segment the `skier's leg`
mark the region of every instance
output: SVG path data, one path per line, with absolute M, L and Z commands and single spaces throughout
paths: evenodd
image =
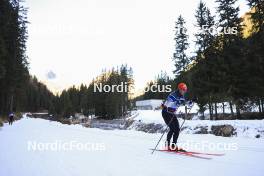
M 172 124 L 173 132 L 174 132 L 173 135 L 173 142 L 176 146 L 177 142 L 179 135 L 180 130 L 179 123 L 177 119 L 176 117 Z
M 170 146 L 170 142 L 174 132 L 170 129 L 170 130 L 167 135 L 167 144 L 165 145 Z
M 162 110 L 162 116 L 165 122 L 169 127 L 170 130 L 169 131 L 167 135 L 167 138 L 165 146 L 168 147 L 170 146 L 170 142 L 174 132 L 173 129 L 172 129 L 170 124 L 173 123 L 170 121 L 174 119 L 172 119 L 173 117 L 173 116 L 165 110 Z
M 172 117 L 170 116 L 172 115 L 165 110 L 162 110 L 162 116 L 164 120 L 164 123 L 165 121 L 166 125 L 169 125 L 170 122 Z

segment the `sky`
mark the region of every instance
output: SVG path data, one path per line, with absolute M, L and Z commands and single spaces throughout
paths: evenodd
M 175 43 L 173 39 L 175 34 L 174 28 L 177 17 L 181 14 L 187 23 L 187 27 L 190 42 L 194 41 L 193 35 L 195 31 L 195 21 L 194 14 L 199 2 L 198 0 L 185 0 L 183 1 L 175 0 L 88 0 L 26 0 L 25 5 L 28 9 L 28 31 L 27 54 L 29 58 L 30 68 L 30 73 L 46 84 L 54 93 L 74 85 L 78 86 L 82 83 L 88 84 L 94 78 L 99 75 L 103 69 L 110 69 L 122 64 L 126 64 L 132 67 L 134 72 L 135 86 L 137 90 L 144 88 L 147 82 L 154 79 L 161 71 L 166 71 L 171 77 L 174 66 L 172 59 Z M 203 0 L 214 14 L 217 6 L 213 0 Z M 248 9 L 245 0 L 240 0 L 238 4 L 241 10 L 240 15 L 244 14 Z M 189 52 L 194 49 L 194 45 L 190 44 Z

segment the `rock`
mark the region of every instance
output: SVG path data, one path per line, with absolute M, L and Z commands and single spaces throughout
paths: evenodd
M 71 120 L 69 119 L 60 119 L 59 122 L 61 122 L 63 124 L 71 125 Z
M 260 138 L 260 134 L 258 134 L 254 137 L 259 138 Z
M 149 127 L 148 133 L 149 132 L 150 133 L 154 133 L 161 132 L 163 129 L 163 125 L 159 124 L 151 124 Z
M 183 131 L 190 128 L 186 127 L 188 126 L 183 126 L 181 129 L 181 131 Z
M 208 126 L 198 126 L 193 129 L 195 130 L 194 134 L 208 134 Z
M 134 120 L 128 119 L 130 120 L 126 120 L 124 125 L 124 129 L 126 129 L 130 127 L 134 122 Z
M 85 127 L 88 128 L 92 127 L 91 126 L 91 124 L 90 123 L 86 123 L 82 125 Z
M 164 132 L 165 130 L 164 126 L 161 124 L 157 124 L 153 123 L 147 124 L 140 122 L 135 122 L 127 129 L 134 129 L 138 131 L 141 131 L 149 133 L 157 133 Z
M 235 135 L 235 130 L 233 126 L 229 125 L 222 125 L 214 126 L 214 124 L 211 128 L 211 133 L 217 136 L 230 137 L 234 135 Z

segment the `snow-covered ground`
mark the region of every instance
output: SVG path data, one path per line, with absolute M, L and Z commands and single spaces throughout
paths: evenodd
M 195 133 L 195 129 L 198 127 L 206 127 L 206 125 L 209 129 L 214 125 L 232 125 L 236 130 L 237 136 L 245 137 L 254 138 L 257 136 L 255 135 L 260 135 L 260 137 L 264 138 L 264 120 L 219 120 L 215 121 L 205 120 L 186 120 L 184 124 L 185 129 L 181 132 L 186 134 Z M 132 118 L 138 122 L 141 122 L 147 124 L 153 123 L 157 124 L 161 124 L 165 126 L 165 124 L 161 114 L 161 110 L 140 110 L 133 112 L 133 116 Z M 183 119 L 178 119 L 180 124 L 183 122 Z M 133 125 L 131 127 L 133 130 Z
M 92 128 L 85 128 L 79 125 L 68 126 L 55 122 L 39 119 L 24 118 L 23 120 L 17 121 L 11 126 L 6 125 L 0 129 L 0 163 L 1 167 L 0 172 L 1 176 L 56 176 L 60 175 L 67 176 L 84 176 L 88 175 L 105 176 L 158 176 L 163 175 L 167 176 L 174 175 L 203 176 L 207 175 L 222 176 L 232 176 L 236 175 L 243 176 L 262 176 L 264 172 L 263 164 L 264 160 L 264 140 L 260 139 L 236 137 L 237 138 L 228 138 L 218 137 L 211 135 L 202 135 L 184 134 L 180 136 L 179 142 L 182 144 L 200 144 L 207 143 L 212 145 L 206 149 L 199 149 L 200 151 L 205 150 L 206 152 L 225 153 L 225 156 L 218 157 L 214 157 L 210 160 L 206 160 L 168 153 L 157 152 L 151 155 L 149 149 L 153 147 L 161 134 L 151 134 L 130 130 L 104 130 Z M 216 144 L 223 144 L 233 146 L 231 150 L 220 150 L 219 145 L 216 149 L 211 146 Z M 39 150 L 33 151 L 31 150 L 34 143 L 38 144 Z M 86 150 L 80 148 L 86 143 Z M 190 149 L 197 150 L 197 147 L 191 146 Z M 71 143 L 77 145 L 72 145 L 72 151 L 69 147 Z M 65 150 L 60 146 L 64 145 Z

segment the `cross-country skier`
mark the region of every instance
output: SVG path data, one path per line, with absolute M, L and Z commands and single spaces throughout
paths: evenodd
M 9 125 L 13 125 L 12 124 L 14 120 L 14 113 L 10 113 L 9 116 Z
M 181 105 L 185 105 L 186 103 L 190 106 L 192 105 L 192 101 L 186 101 L 185 96 L 183 95 L 185 95 L 187 91 L 187 87 L 185 83 L 179 83 L 178 85 L 178 89 L 175 91 L 169 94 L 164 104 L 162 104 L 162 116 L 165 122 L 169 127 L 169 131 L 167 135 L 166 148 L 170 149 L 168 150 L 184 151 L 184 150 L 177 147 L 177 140 L 179 135 L 180 129 L 179 123 L 175 114 L 175 113 L 177 110 Z M 173 136 L 173 140 L 172 144 L 170 143 Z

